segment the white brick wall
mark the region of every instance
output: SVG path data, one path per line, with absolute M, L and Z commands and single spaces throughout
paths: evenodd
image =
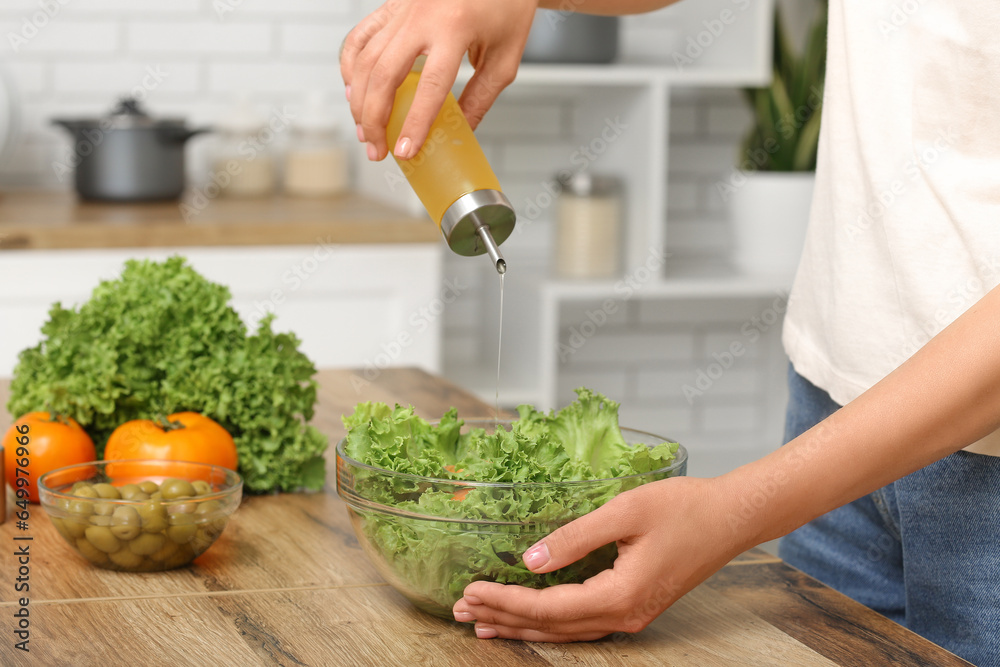
M 780 444 L 784 401 L 782 385 L 786 362 L 779 342 L 780 326 L 758 326 L 762 316 L 772 309 L 775 298 L 738 300 L 650 300 L 626 303 L 614 320 L 599 329 L 571 354 L 564 354 L 558 378 L 558 400 L 561 405 L 573 399 L 573 389 L 584 384 L 622 403 L 622 424 L 677 439 L 698 455 L 691 456 L 693 474 L 717 474 L 733 467 L 734 463 L 758 456 Z M 585 311 L 599 309 L 599 303 L 578 303 L 562 309 L 560 320 L 563 326 L 560 343 L 569 345 L 571 328 L 587 320 Z
M 56 180 L 50 165 L 68 151 L 68 137 L 48 122 L 52 117 L 102 113 L 122 94 L 140 84 L 150 66 L 168 74 L 149 94 L 148 105 L 155 113 L 187 116 L 196 125 L 216 122 L 241 93 L 251 93 L 262 107 L 299 103 L 306 90 L 329 91 L 347 128 L 351 127 L 335 57 L 343 36 L 358 19 L 380 3 L 375 0 L 71 0 L 15 52 L 9 42 L 39 10 L 38 0 L 4 0 L 0 5 L 0 58 L 18 83 L 23 103 L 24 131 L 12 161 L 0 170 L 0 187 L 69 186 Z M 667 434 L 713 456 L 692 457 L 692 473 L 710 474 L 734 466 L 777 444 L 782 359 L 775 325 L 697 399 L 689 402 L 682 389 L 713 361 L 711 355 L 744 338 L 739 327 L 768 306 L 768 301 L 633 301 L 628 303 L 561 368 L 558 390 L 562 401 L 571 399 L 573 386 L 587 385 L 623 402 L 623 424 Z M 674 91 L 671 99 L 668 245 L 674 255 L 722 254 L 732 245 L 714 186 L 733 164 L 748 117 L 740 96 L 732 90 Z M 520 92 L 503 97 L 478 134 L 511 199 L 518 203 L 542 193 L 542 182 L 564 165 L 576 147 L 573 138 L 589 130 L 575 126 L 580 115 L 573 96 L 543 99 Z M 464 281 L 470 288 L 448 309 L 445 319 L 445 369 L 455 372 L 495 356 L 495 279 L 485 265 L 448 255 L 444 274 Z M 552 208 L 504 245 L 520 266 L 544 266 L 551 252 Z M 656 50 L 676 38 L 667 22 L 632 17 L 626 21 L 627 39 L 634 49 Z M 211 140 L 196 139 L 189 154 L 194 177 L 206 172 Z M 594 304 L 576 304 L 563 307 L 561 321 L 564 337 Z M 509 318 L 504 327 L 513 342 L 504 354 L 519 355 L 517 346 L 533 343 Z

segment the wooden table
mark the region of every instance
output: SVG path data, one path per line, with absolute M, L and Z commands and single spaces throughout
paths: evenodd
M 616 635 L 597 642 L 563 645 L 475 639 L 470 626 L 423 615 L 380 579 L 357 543 L 335 489 L 335 466 L 331 464 L 325 492 L 246 498 L 219 541 L 188 568 L 164 573 L 126 574 L 96 569 L 85 562 L 62 541 L 40 509 L 33 506 L 29 532 L 17 531 L 10 520 L 0 528 L 2 595 L 0 602 L 0 664 L 9 665 L 489 665 L 610 664 L 649 665 L 968 665 L 935 645 L 756 549 L 739 557 L 635 636 Z M 488 415 L 490 408 L 457 387 L 417 370 L 386 370 L 359 394 L 353 388 L 350 371 L 322 371 L 320 405 L 314 423 L 335 443 L 343 433 L 339 418 L 360 400 L 413 403 L 424 416 L 435 417 L 454 404 L 465 417 Z M 30 655 L 13 649 L 14 612 L 17 606 L 13 583 L 18 568 L 12 556 L 15 535 L 30 535 Z M 6 382 L 0 384 L 0 401 L 6 402 Z M 10 419 L 3 413 L 0 423 L 5 432 Z

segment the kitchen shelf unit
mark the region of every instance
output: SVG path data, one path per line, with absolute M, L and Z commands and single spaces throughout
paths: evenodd
M 774 0 L 761 0 L 738 12 L 735 0 L 702 0 L 677 4 L 654 15 L 671 20 L 671 28 L 662 30 L 663 39 L 634 47 L 625 28 L 620 61 L 610 65 L 556 65 L 522 64 L 515 82 L 504 91 L 502 99 L 525 100 L 573 99 L 574 103 L 574 141 L 596 141 L 607 124 L 627 126 L 592 164 L 592 172 L 618 174 L 626 185 L 622 278 L 654 257 L 669 250 L 667 213 L 669 149 L 668 133 L 671 90 L 675 88 L 760 86 L 770 81 L 772 50 L 771 34 Z M 559 339 L 561 303 L 621 298 L 614 289 L 619 279 L 594 282 L 561 281 L 550 277 L 551 240 L 543 230 L 555 207 L 536 220 L 524 215 L 522 202 L 513 199 L 519 215 L 518 229 L 502 248 L 509 261 L 505 299 L 503 375 L 499 391 L 502 406 L 528 402 L 547 408 L 555 407 L 558 362 L 555 351 Z M 686 262 L 667 256 L 652 278 L 632 295 L 631 299 L 763 298 L 788 287 L 784 279 L 740 275 L 723 261 Z M 447 349 L 444 354 L 446 374 L 492 404 L 496 383 L 496 342 L 498 305 L 496 290 L 486 289 L 483 295 L 483 353 L 481 363 L 448 365 Z M 360 186 L 366 194 L 380 196 L 419 214 L 423 209 L 408 188 L 386 188 L 387 173 L 397 168 L 390 159 L 378 165 L 364 165 Z M 711 33 L 711 41 L 691 64 L 678 68 L 671 55 L 684 52 L 689 39 L 700 39 Z M 475 71 L 468 65 L 461 67 L 455 91 L 457 95 Z M 736 18 L 716 35 L 710 29 L 727 10 Z

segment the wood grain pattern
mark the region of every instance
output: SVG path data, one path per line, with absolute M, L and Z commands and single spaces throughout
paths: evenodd
M 142 574 L 116 573 L 93 568 L 66 546 L 37 506 L 32 513 L 31 609 L 32 647 L 30 657 L 0 646 L 0 664 L 87 665 L 91 664 L 444 665 L 761 665 L 965 665 L 960 659 L 791 568 L 763 550 L 748 551 L 673 606 L 645 630 L 634 636 L 618 634 L 597 642 L 563 645 L 476 640 L 469 626 L 435 618 L 419 612 L 382 580 L 369 564 L 355 538 L 332 477 L 322 493 L 259 496 L 246 499 L 219 541 L 190 567 L 169 572 Z M 452 405 L 468 418 L 492 414 L 490 407 L 450 383 L 413 369 L 394 369 L 367 376 L 361 371 L 322 371 L 316 425 L 331 439 L 331 449 L 344 432 L 339 417 L 363 399 L 413 405 L 426 417 L 437 417 Z M 0 586 L 0 617 L 7 619 L 16 603 L 12 586 Z M 2 549 L 0 577 L 15 571 L 11 549 Z M 10 545 L 16 530 L 10 521 L 0 528 L 0 542 Z M 0 380 L 0 401 L 6 402 L 8 384 Z M 7 430 L 10 417 L 0 410 L 0 428 Z M 9 621 L 0 621 L 0 629 L 9 632 Z
M 803 643 L 816 649 L 840 665 L 862 667 L 874 665 L 915 665 L 966 666 L 970 664 L 907 629 L 780 561 L 741 568 L 724 568 L 705 584 Z
M 475 654 L 475 664 L 504 665 L 547 665 L 554 664 L 659 666 L 665 664 L 770 666 L 774 665 L 833 666 L 830 661 L 710 589 L 697 589 L 638 636 L 614 636 L 603 641 L 562 646 L 501 641 L 477 642 L 469 625 L 446 621 L 420 613 L 386 585 L 286 591 L 267 591 L 228 595 L 210 595 L 42 604 L 33 607 L 33 626 L 38 633 L 37 648 L 31 664 L 94 664 L 94 650 L 81 651 L 91 638 L 114 630 L 115 644 L 101 642 L 101 659 L 111 665 L 122 658 L 116 647 L 128 646 L 138 653 L 156 657 L 156 664 L 256 664 L 447 665 L 474 664 L 468 659 Z
M 185 219 L 179 202 L 159 202 L 136 204 L 93 203 L 79 201 L 71 193 L 12 193 L 0 198 L 0 250 L 159 247 L 257 246 L 314 244 L 320 239 L 330 244 L 385 243 L 441 243 L 440 233 L 429 219 L 410 215 L 356 195 L 317 199 L 273 197 L 257 199 L 214 199 L 208 206 Z

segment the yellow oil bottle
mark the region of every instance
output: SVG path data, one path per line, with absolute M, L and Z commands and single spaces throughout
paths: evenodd
M 432 218 L 438 225 L 451 249 L 459 254 L 468 256 L 488 254 L 501 275 L 507 268 L 498 246 L 512 234 L 516 219 L 514 210 L 503 191 L 454 95 L 449 93 L 420 151 L 410 160 L 397 160 L 398 165 Z M 422 56 L 398 89 L 387 128 L 388 147 L 396 146 L 406 116 L 413 102 L 424 61 Z

